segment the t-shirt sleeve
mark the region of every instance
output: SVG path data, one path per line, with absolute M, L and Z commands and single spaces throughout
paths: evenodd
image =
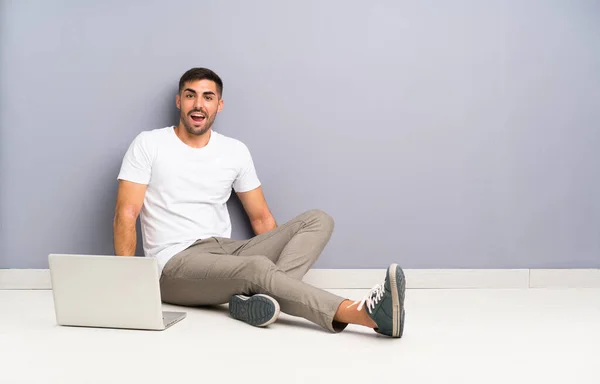
M 246 192 L 257 188 L 262 184 L 258 178 L 252 158 L 249 150 L 245 144 L 241 144 L 239 152 L 241 165 L 237 176 L 233 184 L 234 190 L 237 192 Z
M 129 181 L 141 184 L 148 184 L 151 176 L 152 160 L 150 144 L 147 139 L 145 132 L 141 132 L 131 143 L 124 157 L 118 177 L 118 179 Z

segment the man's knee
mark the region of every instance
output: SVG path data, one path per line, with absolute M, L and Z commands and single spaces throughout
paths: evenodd
M 327 230 L 331 232 L 333 231 L 335 224 L 334 219 L 328 214 L 322 210 L 316 209 L 306 211 L 306 215 L 311 219 L 308 220 L 315 220 Z

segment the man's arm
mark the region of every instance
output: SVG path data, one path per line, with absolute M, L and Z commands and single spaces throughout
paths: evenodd
M 148 185 L 135 183 L 123 180 L 120 180 L 118 189 L 114 220 L 113 224 L 114 236 L 114 245 L 115 255 L 120 256 L 134 256 L 136 248 L 136 222 L 142 207 L 147 186 Z
M 268 207 L 263 192 L 262 187 L 259 187 L 253 190 L 245 192 L 238 192 L 237 194 L 250 220 L 253 229 L 256 235 L 258 235 L 271 230 L 277 227 L 277 224 Z

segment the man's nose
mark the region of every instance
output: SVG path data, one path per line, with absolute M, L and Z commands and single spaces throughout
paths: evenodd
M 204 103 L 203 99 L 200 97 L 196 99 L 194 107 L 198 110 L 203 110 L 203 108 L 202 108 Z

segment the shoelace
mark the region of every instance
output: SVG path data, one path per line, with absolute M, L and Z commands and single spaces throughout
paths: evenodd
M 360 311 L 365 303 L 366 303 L 368 311 L 371 313 L 375 306 L 383 296 L 385 292 L 384 284 L 377 284 L 372 288 L 366 296 L 362 300 L 354 302 L 346 308 L 349 308 L 357 304 L 360 304 L 356 309 Z

